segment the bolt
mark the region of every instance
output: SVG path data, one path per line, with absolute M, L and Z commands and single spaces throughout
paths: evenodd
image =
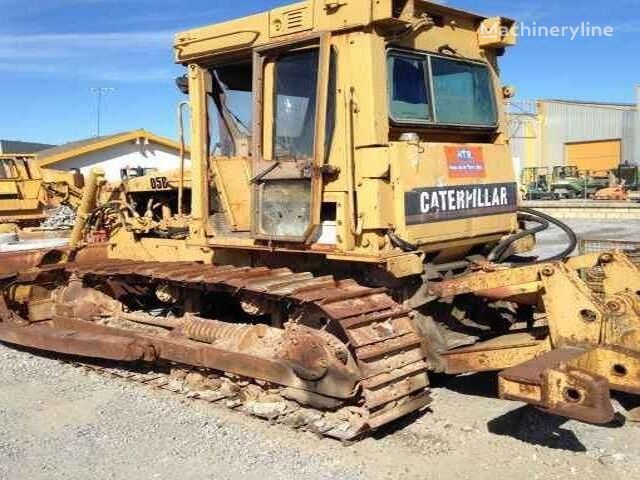
M 582 309 L 580 312 L 581 318 L 586 322 L 590 323 L 594 322 L 598 320 L 598 316 L 597 312 L 594 311 L 589 309 Z
M 612 254 L 610 253 L 603 253 L 599 258 L 599 262 L 602 264 L 608 264 L 612 262 L 613 260 L 614 259 Z
M 619 301 L 615 300 L 611 300 L 606 303 L 606 308 L 611 312 L 616 313 L 621 312 L 624 310 L 623 306 Z
M 553 276 L 555 272 L 553 268 L 554 267 L 546 266 L 548 267 L 544 267 L 541 271 L 541 274 L 548 277 Z

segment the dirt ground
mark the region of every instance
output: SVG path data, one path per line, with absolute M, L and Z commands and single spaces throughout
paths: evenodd
M 351 446 L 252 418 L 219 406 L 192 401 L 125 382 L 85 373 L 51 359 L 0 345 L 0 479 L 30 480 L 71 479 L 223 479 L 262 480 L 303 478 L 310 479 L 516 479 L 640 479 L 640 425 L 625 420 L 628 409 L 640 406 L 640 401 L 627 396 L 614 397 L 619 416 L 608 426 L 594 426 L 544 414 L 534 408 L 496 399 L 496 378 L 493 373 L 454 377 L 432 376 L 434 402 L 426 412 L 405 419 Z M 640 222 L 603 226 L 615 230 L 615 238 L 640 238 Z M 574 222 L 577 231 L 597 233 L 595 226 Z

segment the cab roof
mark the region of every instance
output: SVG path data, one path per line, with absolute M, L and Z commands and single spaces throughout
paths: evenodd
M 424 0 L 306 0 L 253 15 L 189 30 L 177 34 L 174 43 L 176 62 L 184 64 L 215 55 L 244 50 L 313 32 L 329 31 L 336 32 L 349 29 L 363 28 L 373 24 L 394 29 L 407 24 L 407 20 L 400 18 L 407 7 L 418 12 L 478 25 L 489 17 Z M 503 19 L 505 24 L 512 25 L 514 20 Z

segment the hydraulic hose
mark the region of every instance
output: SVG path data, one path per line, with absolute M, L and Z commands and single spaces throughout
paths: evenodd
M 525 207 L 520 207 L 518 218 L 526 221 L 535 222 L 540 224 L 538 227 L 520 232 L 509 237 L 496 246 L 489 255 L 488 259 L 499 263 L 504 260 L 503 255 L 514 242 L 528 235 L 539 233 L 549 228 L 550 224 L 557 226 L 565 233 L 569 240 L 568 246 L 561 252 L 551 257 L 541 260 L 537 260 L 537 263 L 562 260 L 571 254 L 575 249 L 578 242 L 578 238 L 571 228 L 563 222 L 551 216 L 533 209 Z
M 416 252 L 419 247 L 401 238 L 392 231 L 389 231 L 388 234 L 390 240 L 393 246 L 400 249 L 405 252 Z
M 536 234 L 546 230 L 550 227 L 550 222 L 529 213 L 522 212 L 518 214 L 518 220 L 526 222 L 532 222 L 540 224 L 532 229 L 525 229 L 517 233 L 510 236 L 498 244 L 489 254 L 487 258 L 490 261 L 499 263 L 505 259 L 503 257 L 505 253 L 513 243 L 527 236 Z
M 519 211 L 537 216 L 553 224 L 559 228 L 565 233 L 569 240 L 568 246 L 559 254 L 543 260 L 541 261 L 552 261 L 563 260 L 574 252 L 578 243 L 578 238 L 573 230 L 565 223 L 551 216 L 533 209 L 525 207 L 520 207 Z
M 518 210 L 518 218 L 523 221 L 539 223 L 539 225 L 533 228 L 524 230 L 510 236 L 501 242 L 492 250 L 488 256 L 488 260 L 493 262 L 500 263 L 504 261 L 503 255 L 513 243 L 529 235 L 534 235 L 548 229 L 552 224 L 558 227 L 565 233 L 569 240 L 568 246 L 560 253 L 546 259 L 540 260 L 536 263 L 562 260 L 571 254 L 575 249 L 578 243 L 578 239 L 575 233 L 568 225 L 553 217 L 533 209 L 521 206 Z M 388 235 L 393 246 L 399 248 L 405 252 L 416 252 L 420 247 L 411 243 L 401 238 L 393 232 L 389 230 Z

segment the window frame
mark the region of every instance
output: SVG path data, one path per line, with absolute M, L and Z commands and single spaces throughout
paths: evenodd
M 424 87 L 428 103 L 429 111 L 429 115 L 432 120 L 427 120 L 415 118 L 406 118 L 402 120 L 398 120 L 393 117 L 391 108 L 392 98 L 393 77 L 392 72 L 387 71 L 387 78 L 389 78 L 390 84 L 387 92 L 389 108 L 389 116 L 394 122 L 401 123 L 408 123 L 412 124 L 421 123 L 433 123 L 433 119 L 435 119 L 435 106 L 433 102 L 434 95 L 432 90 L 433 84 L 431 73 L 431 61 L 425 64 L 425 60 L 424 56 L 416 53 L 402 52 L 402 54 L 395 57 L 399 57 L 410 58 L 414 60 L 418 60 L 422 65 L 422 69 L 424 80 Z M 387 54 L 387 69 L 389 69 L 389 60 L 391 57 L 390 50 Z
M 393 85 L 389 83 L 387 91 L 389 114 L 389 118 L 392 124 L 401 126 L 408 125 L 412 125 L 423 126 L 433 128 L 461 128 L 487 131 L 497 129 L 500 121 L 500 114 L 496 92 L 496 82 L 493 72 L 488 63 L 478 60 L 463 58 L 457 58 L 437 53 L 407 49 L 397 48 L 387 48 L 387 70 L 389 66 L 388 60 L 392 55 L 403 56 L 406 58 L 421 58 L 424 65 L 425 79 L 425 85 L 430 105 L 431 120 L 415 119 L 399 119 L 394 117 L 391 106 L 391 93 Z M 432 63 L 434 57 L 465 64 L 471 64 L 481 66 L 487 69 L 489 76 L 489 81 L 491 98 L 495 111 L 495 123 L 489 124 L 449 123 L 439 122 L 436 105 L 436 94 L 434 86 L 434 81 Z M 387 71 L 387 77 L 393 82 L 393 77 Z
M 308 227 L 302 236 L 274 236 L 260 230 L 260 219 L 261 209 L 260 196 L 265 182 L 284 178 L 266 169 L 259 182 L 252 180 L 252 218 L 251 229 L 253 238 L 260 240 L 279 241 L 298 243 L 310 243 L 316 230 L 320 224 L 323 187 L 322 167 L 326 159 L 325 150 L 327 102 L 330 59 L 329 53 L 332 47 L 331 34 L 327 32 L 314 32 L 275 44 L 253 48 L 253 73 L 254 111 L 252 123 L 253 138 L 252 147 L 252 172 L 255 176 L 262 168 L 281 163 L 274 158 L 270 158 L 273 147 L 267 137 L 273 138 L 273 130 L 275 109 L 273 108 L 275 71 L 274 61 L 283 54 L 305 49 L 314 48 L 319 50 L 319 55 L 314 142 L 314 152 L 309 179 L 311 183 L 311 218 Z M 268 68 L 273 69 L 267 73 Z
M 231 158 L 242 155 L 238 151 L 244 152 L 246 149 L 246 155 L 251 157 L 253 150 L 250 146 L 253 141 L 253 118 L 248 122 L 244 122 L 236 110 L 231 107 L 229 93 L 240 92 L 248 94 L 247 102 L 249 109 L 249 116 L 252 117 L 254 111 L 253 104 L 253 91 L 230 88 L 218 74 L 218 70 L 236 66 L 247 66 L 251 74 L 249 81 L 253 89 L 253 57 L 249 56 L 229 59 L 206 65 L 207 74 L 211 77 L 211 82 L 218 82 L 226 88 L 225 92 L 227 96 L 222 109 L 218 107 L 212 88 L 207 89 L 207 111 L 209 135 L 209 145 L 210 155 L 218 155 Z M 222 129 L 230 139 L 231 152 L 217 152 L 217 147 L 222 147 Z M 247 144 L 246 148 L 242 149 L 245 142 Z M 217 137 L 218 142 L 213 141 Z
M 267 154 L 271 161 L 280 162 L 276 154 L 278 126 L 278 105 L 277 101 L 278 93 L 278 77 L 281 59 L 287 57 L 308 52 L 317 52 L 318 58 L 315 79 L 315 85 L 316 91 L 313 100 L 314 105 L 313 122 L 313 130 L 314 134 L 311 146 L 311 156 L 314 161 L 317 150 L 316 143 L 317 141 L 315 133 L 319 129 L 317 124 L 319 117 L 317 109 L 320 105 L 318 88 L 319 86 L 318 80 L 321 66 L 320 57 L 321 54 L 320 47 L 315 45 L 311 45 L 283 52 L 273 59 L 274 66 L 273 69 L 273 88 L 271 94 L 271 134 L 270 145 L 271 151 Z

